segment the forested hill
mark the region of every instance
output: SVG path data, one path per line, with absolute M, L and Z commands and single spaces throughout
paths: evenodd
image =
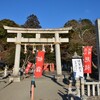
M 64 23 L 65 24 L 61 27 L 67 27 L 72 26 L 72 30 L 66 35 L 68 36 L 64 35 L 61 37 L 68 37 L 70 41 L 71 42 L 67 43 L 61 44 L 61 58 L 62 62 L 65 61 L 70 61 L 75 51 L 79 54 L 78 55 L 82 56 L 82 46 L 93 46 L 93 54 L 97 55 L 96 54 L 96 39 L 95 26 L 93 22 L 92 24 L 92 21 L 88 19 L 81 19 L 77 20 L 74 19 L 70 20 Z M 42 26 L 41 26 L 39 21 L 36 15 L 32 14 L 33 15 L 28 16 L 24 24 L 23 22 L 23 25 L 20 25 L 9 19 L 6 19 L 0 20 L 0 60 L 5 62 L 9 65 L 7 66 L 13 66 L 15 53 L 15 44 L 13 43 L 7 43 L 7 37 L 13 37 L 17 36 L 14 34 L 7 34 L 6 30 L 4 30 L 3 25 L 5 25 L 15 27 L 33 28 L 42 28 Z M 50 51 L 47 47 L 46 49 L 46 54 L 45 61 L 48 62 L 54 62 L 55 64 L 55 53 L 50 53 Z M 21 59 L 21 60 L 25 59 L 25 58 L 26 54 L 25 56 L 23 52 L 23 48 L 22 46 Z M 32 36 L 33 35 L 29 36 L 32 37 Z M 49 33 L 48 35 L 50 36 Z

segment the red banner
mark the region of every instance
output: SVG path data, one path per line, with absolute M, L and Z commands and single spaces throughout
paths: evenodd
M 27 75 L 29 71 L 33 64 L 34 63 L 28 62 L 27 66 L 25 70 L 25 72 Z
M 92 46 L 84 46 L 83 49 L 83 59 L 84 69 L 84 73 L 92 73 L 91 62 L 92 64 Z
M 42 76 L 43 67 L 44 61 L 44 56 L 45 52 L 43 51 L 38 51 L 37 53 L 36 62 L 36 66 L 35 73 L 34 74 L 36 78 L 38 78 Z

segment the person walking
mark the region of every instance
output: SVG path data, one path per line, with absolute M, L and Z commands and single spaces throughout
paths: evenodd
M 30 96 L 31 100 L 34 100 L 34 88 L 36 87 L 35 80 L 34 76 L 35 78 L 34 74 L 35 68 L 35 64 L 31 61 L 29 61 L 25 70 L 25 74 L 28 74 L 31 69 L 33 71 L 33 75 L 31 81 L 30 92 Z
M 31 91 L 30 92 L 31 100 L 34 100 L 34 88 L 36 87 L 34 74 L 35 69 L 35 65 L 33 64 L 31 68 L 32 68 L 33 72 L 33 76 L 31 82 Z
M 30 94 L 31 96 L 31 100 L 34 100 L 34 89 L 36 86 L 34 78 L 32 78 L 31 83 L 31 90 Z

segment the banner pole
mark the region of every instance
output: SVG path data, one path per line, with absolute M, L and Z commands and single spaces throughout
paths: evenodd
M 91 79 L 89 75 L 89 73 L 87 73 L 87 78 L 85 79 Z

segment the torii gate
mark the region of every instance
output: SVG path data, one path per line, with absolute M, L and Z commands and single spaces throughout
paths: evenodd
M 21 45 L 23 43 L 48 43 L 55 44 L 55 51 L 56 57 L 56 61 L 57 75 L 62 75 L 61 60 L 60 47 L 60 43 L 69 42 L 69 39 L 67 38 L 61 38 L 60 39 L 59 34 L 65 34 L 69 32 L 70 29 L 71 31 L 72 27 L 63 28 L 53 29 L 43 29 L 39 28 L 41 29 L 37 28 L 39 29 L 29 28 L 24 28 L 12 27 L 4 26 L 4 29 L 6 29 L 8 33 L 17 33 L 17 37 L 13 38 L 7 38 L 7 42 L 15 42 L 16 46 L 15 58 L 14 67 L 13 74 L 14 76 L 18 76 L 20 63 L 20 59 Z M 24 33 L 29 33 L 27 34 L 31 33 L 35 34 L 35 38 L 24 38 L 23 39 L 22 34 L 26 34 Z M 41 38 L 41 34 L 45 34 L 44 33 L 54 34 L 54 38 Z

